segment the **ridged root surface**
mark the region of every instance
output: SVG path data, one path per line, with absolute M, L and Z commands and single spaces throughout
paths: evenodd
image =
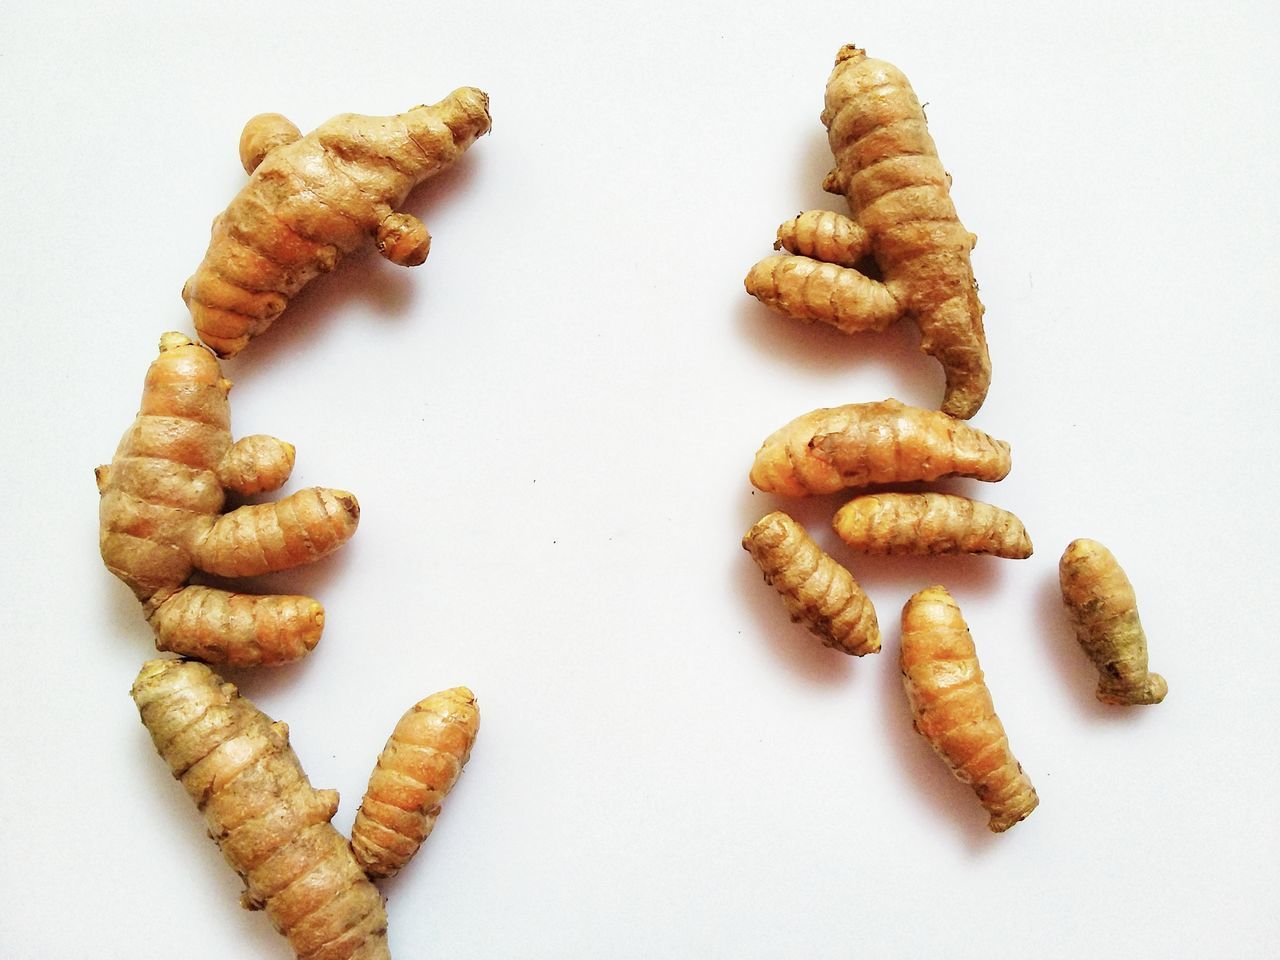
M 911 596 L 903 610 L 900 667 L 915 726 L 960 781 L 970 785 L 989 814 L 989 830 L 1001 833 L 1028 816 L 1039 803 L 1036 791 L 1011 752 L 1005 730 L 997 715 L 979 663 L 973 641 L 958 607 L 945 588 L 936 585 Z
M 763 491 L 798 497 L 831 493 L 845 488 L 908 481 L 931 481 L 946 476 L 955 475 L 996 482 L 1006 476 L 1011 466 L 1009 445 L 939 412 L 910 407 L 890 398 L 885 401 L 819 409 L 797 418 L 768 437 L 757 454 L 750 475 L 751 483 Z
M 277 489 L 288 480 L 296 456 L 292 444 L 262 434 L 231 441 L 228 393 L 231 387 L 211 351 L 172 331 L 161 336 L 159 357 L 148 368 L 139 414 L 122 438 L 110 465 L 95 470 L 100 496 L 100 552 L 107 568 L 128 585 L 142 603 L 159 649 L 238 667 L 284 663 L 305 655 L 318 642 L 325 615 L 318 601 L 298 596 L 252 597 L 188 583 L 197 570 L 224 577 L 240 577 L 284 570 L 323 558 L 353 536 L 359 517 L 359 504 L 349 492 L 318 487 L 302 490 L 275 502 L 243 506 L 223 514 L 227 492 L 249 495 Z
M 216 576 L 235 577 L 253 576 L 283 570 L 322 559 L 344 544 L 355 532 L 359 517 L 359 506 L 354 496 L 345 491 L 309 487 L 276 502 L 243 506 L 218 518 L 195 546 L 193 559 L 199 568 Z
M 379 878 L 394 876 L 412 858 L 433 829 L 443 800 L 457 781 L 469 757 L 479 728 L 479 712 L 474 694 L 463 686 L 431 695 L 417 703 L 401 717 L 379 757 L 352 828 L 351 845 L 357 860 L 369 876 Z
M 264 908 L 273 925 L 287 938 L 299 960 L 389 960 L 386 938 L 386 916 L 382 898 L 354 859 L 344 838 L 329 824 L 339 804 L 336 791 L 313 789 L 288 743 L 288 727 L 271 720 L 203 664 L 177 660 L 152 660 L 144 664 L 130 692 L 159 753 L 202 813 L 210 836 L 245 884 L 242 904 L 251 909 Z
M 1078 642 L 1101 674 L 1095 697 L 1105 703 L 1124 705 L 1149 705 L 1161 702 L 1167 694 L 1167 683 L 1161 675 L 1149 672 L 1147 639 L 1139 618 L 1134 590 L 1127 576 L 1112 553 L 1100 543 L 1085 538 L 1071 542 L 1058 564 L 1062 596 Z
M 776 250 L 784 249 L 793 254 L 845 267 L 854 267 L 870 251 L 870 236 L 856 221 L 833 211 L 815 210 L 804 212 L 780 225 L 774 246 Z
M 1032 554 L 1032 544 L 1021 521 L 1013 514 L 998 507 L 957 495 L 928 492 L 924 493 L 883 493 L 857 497 L 845 504 L 834 516 L 833 527 L 843 541 L 859 552 L 884 555 L 908 554 L 925 555 L 985 554 L 1014 559 L 1025 559 Z
M 742 544 L 763 572 L 765 581 L 780 594 L 793 621 L 803 624 L 827 646 L 855 656 L 877 653 L 881 647 L 881 636 L 874 607 L 850 572 L 821 550 L 802 526 L 784 512 L 774 512 L 761 519 L 744 536 Z
M 853 269 L 790 254 L 767 257 L 754 265 L 745 281 L 746 290 L 764 304 L 793 318 L 808 322 L 819 321 L 847 333 L 884 330 L 902 315 L 902 307 L 886 287 Z
M 155 606 L 147 619 L 156 634 L 156 649 L 175 653 L 180 656 L 233 667 L 272 666 L 292 662 L 309 653 L 319 641 L 324 623 L 324 611 L 321 604 L 309 597 L 292 595 L 248 595 L 197 585 L 188 585 Z
M 417 218 L 398 210 L 413 188 L 453 164 L 490 125 L 487 95 L 473 87 L 460 88 L 438 103 L 386 117 L 340 114 L 305 136 L 280 114 L 258 115 L 247 124 L 240 142 L 241 161 L 252 177 L 214 224 L 206 256 L 182 289 L 199 337 L 222 357 L 233 356 L 272 325 L 306 284 L 316 276 L 333 270 L 344 256 L 372 242 L 386 259 L 406 267 L 423 263 L 430 246 L 430 234 Z
M 906 77 L 889 62 L 867 58 L 865 51 L 848 44 L 838 52 L 826 89 L 823 115 L 835 161 L 824 187 L 845 196 L 857 221 L 871 238 L 870 248 L 886 284 L 893 291 L 922 332 L 921 350 L 939 360 L 947 381 L 941 410 L 962 420 L 972 417 L 982 405 L 990 385 L 991 369 L 983 324 L 983 311 L 969 257 L 977 238 L 961 225 L 949 194 L 950 180 L 939 159 L 920 104 Z

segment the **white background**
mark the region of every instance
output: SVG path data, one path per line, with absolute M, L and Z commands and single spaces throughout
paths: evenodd
M 329 611 L 322 645 L 297 666 L 233 677 L 267 713 L 287 721 L 313 783 L 342 791 L 337 826 L 347 831 L 375 756 L 400 713 L 425 693 L 464 682 L 479 694 L 484 720 L 473 758 L 421 857 L 386 887 L 393 953 L 401 957 L 1266 957 L 1279 950 L 1277 817 L 1276 426 L 1279 22 L 1271 4 L 703 3 L 680 14 L 657 4 L 272 3 L 125 4 L 86 14 L 45 2 L 9 5 L 0 26 L 3 169 L 3 638 L 0 953 L 7 958 L 288 957 L 265 917 L 237 907 L 238 885 L 141 728 L 126 692 L 152 641 L 137 604 L 97 558 L 94 476 L 131 420 L 160 333 L 191 326 L 177 292 L 204 252 L 209 222 L 243 184 L 235 144 L 247 116 L 279 109 L 307 131 L 337 111 L 394 112 L 471 83 L 491 93 L 495 132 L 409 203 L 436 236 L 428 264 L 406 271 L 368 253 L 312 285 L 268 335 L 228 364 L 236 435 L 268 431 L 298 444 L 294 489 L 318 483 L 356 491 L 364 510 L 357 538 L 332 560 L 252 587 L 317 595 Z M 818 187 L 831 160 L 818 116 L 832 56 L 848 40 L 902 67 L 923 101 L 964 223 L 981 238 L 973 260 L 986 307 L 995 382 L 975 425 L 1013 443 L 1014 471 L 1002 484 L 944 483 L 1018 512 L 1037 544 L 1032 560 L 867 561 L 837 547 L 827 525 L 840 496 L 796 504 L 793 511 L 865 584 L 885 626 L 885 654 L 853 661 L 792 626 L 738 543 L 749 523 L 784 502 L 750 490 L 746 471 L 763 436 L 812 407 L 885 398 L 935 406 L 942 378 L 909 327 L 855 339 L 776 318 L 744 294 L 741 280 L 782 220 L 809 206 L 842 207 Z M 1002 836 L 911 728 L 895 665 L 901 603 L 930 582 L 947 583 L 964 609 L 1010 740 L 1043 800 L 1032 818 Z M 1056 595 L 1056 557 L 1076 535 L 1110 544 L 1134 580 L 1167 702 L 1127 712 L 1093 702 L 1094 673 L 1072 641 Z

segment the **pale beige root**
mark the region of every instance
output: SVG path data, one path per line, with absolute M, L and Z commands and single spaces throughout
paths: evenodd
M 182 590 L 196 569 L 229 577 L 280 570 L 319 559 L 350 538 L 356 527 L 359 506 L 349 492 L 316 488 L 300 491 L 276 503 L 244 506 L 224 515 L 225 489 L 246 493 L 278 488 L 287 479 L 295 457 L 292 445 L 263 435 L 231 443 L 227 382 L 211 352 L 175 332 L 161 338 L 160 354 L 148 370 L 139 414 L 122 439 L 111 465 L 95 471 L 100 494 L 100 548 L 105 565 L 141 599 L 161 648 L 204 659 L 238 665 L 286 662 L 308 652 L 317 642 L 324 615 L 318 603 L 305 597 L 248 598 L 210 589 Z
M 820 321 L 847 333 L 885 329 L 901 315 L 903 308 L 884 285 L 868 278 L 854 269 L 788 254 L 767 257 L 753 266 L 744 281 L 747 291 L 765 305 L 793 318 L 808 322 Z
M 244 495 L 250 495 L 277 490 L 287 482 L 295 462 L 296 452 L 293 445 L 267 435 L 250 435 L 234 442 L 218 466 L 218 478 L 224 488 Z
M 930 492 L 926 493 L 885 493 L 856 497 L 841 508 L 833 518 L 833 527 L 843 541 L 860 552 L 874 554 L 954 555 L 959 554 L 988 554 L 1011 559 L 1024 559 L 1032 555 L 1032 544 L 1021 521 L 1013 514 L 998 507 L 956 495 Z
M 435 105 L 418 107 L 390 117 L 339 114 L 304 137 L 280 114 L 263 114 L 250 121 L 241 137 L 241 159 L 252 178 L 215 222 L 206 255 L 182 292 L 201 339 L 222 356 L 233 356 L 272 324 L 292 299 L 315 275 L 331 271 L 343 257 L 372 240 L 384 257 L 400 265 L 417 265 L 425 260 L 431 241 L 426 229 L 414 216 L 398 211 L 413 188 L 456 162 L 473 142 L 490 128 L 487 95 L 473 88 L 460 88 Z
M 792 620 L 803 624 L 827 646 L 855 656 L 878 653 L 881 647 L 881 636 L 874 607 L 850 572 L 820 549 L 802 526 L 785 513 L 774 512 L 761 519 L 744 536 L 742 544 L 763 571 L 765 582 L 772 585 L 782 597 Z
M 155 632 L 157 649 L 175 653 L 181 656 L 238 668 L 277 665 L 300 659 L 313 649 L 319 641 L 324 622 L 324 612 L 320 603 L 306 596 L 271 595 L 263 596 L 239 594 L 203 586 L 188 585 L 154 606 L 147 620 Z
M 479 712 L 474 694 L 463 686 L 427 696 L 402 715 L 379 757 L 351 830 L 351 846 L 357 861 L 369 876 L 376 879 L 393 876 L 410 860 L 433 829 L 443 800 L 457 781 L 469 757 L 479 728 Z
M 1100 543 L 1087 539 L 1078 539 L 1069 544 L 1060 560 L 1059 571 L 1062 596 L 1079 643 L 1099 671 L 1100 677 L 1095 697 L 1105 703 L 1123 705 L 1147 705 L 1159 703 L 1167 696 L 1167 683 L 1161 675 L 1149 672 L 1147 639 L 1140 622 L 1133 587 L 1112 553 Z
M 804 212 L 779 226 L 774 250 L 784 249 L 794 254 L 845 267 L 853 267 L 870 252 L 870 236 L 855 220 L 831 211 L 818 210 Z
M 900 663 L 905 691 L 914 716 L 914 724 L 959 780 L 970 785 L 989 814 L 989 830 L 1001 833 L 1028 816 L 1038 804 L 1037 793 L 1010 750 L 1006 733 L 995 711 L 968 628 L 955 601 L 942 586 L 932 586 L 912 596 L 903 609 Z
M 922 108 L 904 74 L 887 62 L 867 58 L 864 50 L 848 45 L 840 50 L 827 85 L 823 121 L 836 162 L 823 187 L 845 196 L 857 221 L 871 237 L 871 251 L 885 281 L 922 332 L 921 349 L 941 362 L 947 380 L 942 411 L 965 420 L 977 413 L 988 391 L 991 369 L 982 319 L 984 313 L 971 267 L 970 251 L 977 240 L 959 221 L 949 193 L 950 179 L 939 159 Z
M 343 837 L 329 824 L 339 805 L 336 791 L 313 789 L 288 743 L 287 725 L 273 721 L 203 664 L 178 660 L 151 660 L 144 664 L 130 692 L 157 749 L 204 816 L 207 829 L 227 861 L 246 884 L 241 903 L 251 909 L 264 908 L 276 929 L 286 936 L 299 960 L 389 959 L 386 941 L 386 916 L 382 898 L 355 861 Z
M 832 493 L 844 488 L 907 481 L 931 481 L 952 474 L 987 481 L 1003 480 L 1011 468 L 1010 446 L 939 412 L 910 407 L 890 398 L 885 401 L 819 409 L 797 418 L 768 437 L 757 454 L 749 477 L 760 490 L 794 497 Z

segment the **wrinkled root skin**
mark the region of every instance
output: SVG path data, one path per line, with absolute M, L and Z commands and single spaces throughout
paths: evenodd
M 921 349 L 941 362 L 946 378 L 946 389 L 941 409 L 950 416 L 968 420 L 981 408 L 990 384 L 991 368 L 983 324 L 984 308 L 979 299 L 969 255 L 977 240 L 960 222 L 949 194 L 950 180 L 939 159 L 919 101 L 905 76 L 892 64 L 867 57 L 864 50 L 848 44 L 839 51 L 827 85 L 823 121 L 836 162 L 824 185 L 827 190 L 845 195 L 856 220 L 869 234 L 871 251 L 889 289 L 922 331 Z
M 853 549 L 866 554 L 938 556 L 969 554 L 983 554 L 1012 559 L 1024 559 L 1031 556 L 1033 547 L 1023 524 L 1014 514 L 995 506 L 956 495 L 928 492 L 924 493 L 884 493 L 857 497 L 845 504 L 835 515 L 832 524 L 838 536 Z
M 883 401 L 819 409 L 799 417 L 770 435 L 756 454 L 749 481 L 761 491 L 794 497 L 833 493 L 842 489 L 897 482 L 934 480 L 947 476 L 963 476 L 991 482 L 1002 480 L 1012 467 L 1009 445 L 939 412 L 910 407 L 891 398 Z
M 250 120 L 241 136 L 239 153 L 251 180 L 213 224 L 209 247 L 201 264 L 182 288 L 199 337 L 221 357 L 234 356 L 270 327 L 297 294 L 316 276 L 333 271 L 344 256 L 371 242 L 389 262 L 411 267 L 425 262 L 431 245 L 430 233 L 416 217 L 398 210 L 414 188 L 458 161 L 472 143 L 491 128 L 487 94 L 469 86 L 457 90 L 435 105 L 418 107 L 390 117 L 339 114 L 306 136 L 280 114 L 262 114 Z
M 1002 724 L 997 715 L 971 637 L 958 606 L 944 587 L 933 586 L 912 596 L 903 609 L 900 663 L 905 691 L 913 713 L 915 727 L 959 780 L 971 786 L 989 815 L 988 828 L 993 832 L 1002 833 L 1031 814 L 1039 803 L 1036 791 L 1012 753 Z
M 234 667 L 283 664 L 305 656 L 319 641 L 325 614 L 318 601 L 298 596 L 251 596 L 187 583 L 197 570 L 221 577 L 243 577 L 284 570 L 322 559 L 345 543 L 357 529 L 360 505 L 349 492 L 324 488 L 306 488 L 275 502 L 243 506 L 223 514 L 227 493 L 246 495 L 276 490 L 286 482 L 294 465 L 294 447 L 276 438 L 258 435 L 231 442 L 228 394 L 231 386 L 211 352 L 176 332 L 162 336 L 159 356 L 148 369 L 140 413 L 122 439 L 111 464 L 96 469 L 100 500 L 100 551 L 106 567 L 129 586 L 142 603 L 160 650 Z
M 382 898 L 353 858 L 345 839 L 330 823 L 339 805 L 336 791 L 313 789 L 288 741 L 288 727 L 268 717 L 204 665 L 189 661 L 162 659 L 145 662 L 130 692 L 158 751 L 203 815 L 209 834 L 246 886 L 241 903 L 249 909 L 264 909 L 275 928 L 286 937 L 299 960 L 389 960 L 386 938 L 387 920 Z
M 1069 544 L 1059 561 L 1061 595 L 1078 642 L 1098 670 L 1100 677 L 1095 695 L 1100 702 L 1116 705 L 1153 705 L 1162 702 L 1168 691 L 1167 681 L 1160 675 L 1149 671 L 1147 639 L 1139 618 L 1134 590 L 1127 576 L 1112 553 L 1095 540 L 1079 539 Z
M 424 697 L 401 717 L 379 757 L 352 827 L 351 846 L 357 860 L 370 877 L 379 879 L 394 876 L 409 862 L 434 828 L 443 800 L 458 780 L 472 750 L 479 727 L 479 712 L 474 694 L 463 686 Z
M 939 360 L 947 380 L 941 411 L 957 419 L 969 419 L 980 409 L 990 386 L 991 368 L 983 324 L 984 307 L 979 299 L 969 255 L 977 239 L 961 225 L 950 197 L 950 177 L 941 165 L 920 104 L 905 76 L 893 65 L 866 57 L 865 51 L 850 45 L 840 49 L 827 85 L 823 116 L 835 162 L 823 188 L 846 197 L 853 218 L 826 211 L 807 211 L 781 225 L 775 247 L 791 253 L 757 262 L 746 278 L 746 290 L 771 309 L 798 320 L 826 323 L 848 334 L 882 330 L 901 317 L 913 320 L 921 328 L 921 350 Z M 857 266 L 870 255 L 882 280 L 867 276 Z
M 854 656 L 878 653 L 881 648 L 881 635 L 874 606 L 849 571 L 820 549 L 803 527 L 784 512 L 774 512 L 761 519 L 743 536 L 743 546 L 763 571 L 765 582 L 773 586 L 781 596 L 792 621 L 803 624 L 827 646 Z

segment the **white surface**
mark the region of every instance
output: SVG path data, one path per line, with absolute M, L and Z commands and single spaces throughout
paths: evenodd
M 1277 15 L 1269 4 L 705 4 L 677 16 L 658 5 L 385 3 L 369 5 L 227 3 L 200 13 L 138 2 L 87 17 L 45 2 L 10 4 L 0 25 L 0 101 L 6 118 L 0 262 L 4 301 L 4 692 L 0 952 L 5 958 L 289 956 L 264 917 L 238 909 L 238 885 L 149 743 L 126 692 L 152 641 L 134 600 L 98 561 L 93 475 L 131 419 L 160 332 L 191 328 L 177 290 L 203 254 L 209 221 L 243 184 L 235 143 L 248 115 L 279 109 L 308 130 L 337 111 L 392 112 L 471 83 L 491 92 L 495 132 L 410 203 L 436 236 L 428 265 L 405 271 L 369 254 L 312 286 L 268 335 L 230 364 L 235 433 L 273 432 L 298 444 L 294 488 L 318 483 L 355 490 L 364 509 L 358 537 L 332 561 L 257 585 L 316 594 L 330 613 L 323 644 L 301 665 L 235 678 L 268 713 L 287 720 L 313 783 L 342 791 L 338 827 L 348 829 L 372 762 L 399 713 L 423 694 L 464 681 L 479 693 L 484 721 L 473 759 L 422 856 L 387 889 L 393 952 L 399 957 L 1268 957 L 1277 951 L 1277 647 L 1274 623 L 1277 328 Z M 976 250 L 995 380 L 976 425 L 1013 442 L 1015 470 L 1003 484 L 946 483 L 1019 512 L 1039 548 L 1031 561 L 868 562 L 837 549 L 826 526 L 838 496 L 794 508 L 865 583 L 885 624 L 886 654 L 857 661 L 824 650 L 787 619 L 737 542 L 749 523 L 782 502 L 749 489 L 746 468 L 765 434 L 811 407 L 886 397 L 933 406 L 942 380 L 908 328 L 857 340 L 779 320 L 744 295 L 740 281 L 783 219 L 811 205 L 842 207 L 818 188 L 830 160 L 817 114 L 833 53 L 848 39 L 901 66 L 922 99 Z M 909 593 L 935 580 L 952 587 L 972 627 L 998 708 L 1043 804 L 1009 835 L 989 836 L 981 808 L 911 730 L 896 672 L 897 614 Z M 1109 543 L 1133 577 L 1168 701 L 1131 712 L 1102 708 L 1057 604 L 1056 556 L 1080 534 Z

